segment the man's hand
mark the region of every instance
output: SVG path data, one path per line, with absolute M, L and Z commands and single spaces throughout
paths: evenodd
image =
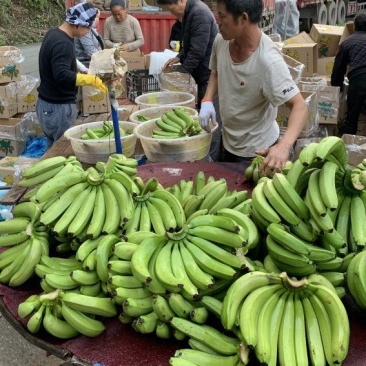
M 120 46 L 119 49 L 120 51 L 127 52 L 129 51 L 129 47 L 128 44 L 124 44 Z
M 105 93 L 108 91 L 108 88 L 98 76 L 90 74 L 85 74 L 77 73 L 76 76 L 76 86 L 86 86 L 86 85 L 95 87 L 96 88 Z
M 292 146 L 289 147 L 279 143 L 269 148 L 255 151 L 255 152 L 258 155 L 266 156 L 264 160 L 258 169 L 266 176 L 272 176 L 277 172 L 281 172 L 289 158 L 290 152 Z
M 216 116 L 216 112 L 212 102 L 208 101 L 206 101 L 201 103 L 201 107 L 199 115 L 199 122 L 201 126 L 205 131 L 210 132 L 211 132 L 210 123 L 210 117 L 212 122 L 212 123 L 215 127 L 217 125 Z
M 180 59 L 177 57 L 175 57 L 170 59 L 164 64 L 163 69 L 163 70 L 172 65 L 180 62 Z

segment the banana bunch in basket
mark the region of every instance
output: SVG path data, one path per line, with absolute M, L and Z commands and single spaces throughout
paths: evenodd
M 87 128 L 84 133 L 81 137 L 81 139 L 86 140 L 96 140 L 109 139 L 113 139 L 114 137 L 114 131 L 113 124 L 109 121 L 104 121 L 102 127 L 97 128 Z M 130 134 L 129 132 L 124 130 L 120 127 L 119 129 L 120 131 L 120 135 L 121 137 Z

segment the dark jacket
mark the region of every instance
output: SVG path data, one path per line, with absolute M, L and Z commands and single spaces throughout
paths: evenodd
M 350 82 L 359 75 L 366 73 L 366 32 L 360 31 L 354 33 L 341 43 L 339 50 L 336 56 L 331 77 L 331 86 L 343 86 L 344 77 L 346 74 L 348 66 L 348 72 L 347 76 Z
M 200 0 L 187 0 L 184 17 L 182 22 L 183 34 L 183 42 L 181 50 L 178 56 L 180 58 L 183 68 L 193 77 L 197 84 L 203 84 L 207 83 L 210 75 L 209 62 L 213 43 L 218 31 L 218 28 L 212 12 L 207 5 Z

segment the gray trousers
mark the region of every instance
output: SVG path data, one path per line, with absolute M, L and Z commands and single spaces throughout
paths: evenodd
M 68 104 L 55 104 L 44 101 L 38 98 L 36 105 L 36 112 L 38 120 L 42 129 L 44 133 L 47 138 L 47 150 L 51 147 L 55 141 L 62 137 L 64 133 L 75 121 L 77 117 L 77 113 L 76 104 L 72 103 Z

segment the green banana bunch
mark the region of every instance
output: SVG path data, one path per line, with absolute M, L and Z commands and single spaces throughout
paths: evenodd
M 247 181 L 252 181 L 255 183 L 257 183 L 261 177 L 261 172 L 260 174 L 259 168 L 263 161 L 264 161 L 264 157 L 260 155 L 257 155 L 257 156 L 253 158 L 249 166 L 245 169 L 244 174 L 245 177 Z
M 98 128 L 86 128 L 85 133 L 81 135 L 80 139 L 87 140 L 95 140 L 110 139 L 114 138 L 114 131 L 113 124 L 109 121 L 104 121 L 102 127 Z M 123 130 L 120 126 L 119 131 L 120 129 L 120 136 L 122 137 L 131 134 L 131 132 L 127 130 Z
M 364 270 L 366 258 L 365 255 L 366 252 L 363 251 L 356 254 L 351 261 L 347 269 L 346 275 L 347 285 L 348 290 L 352 297 L 360 308 L 365 309 L 366 307 L 366 284 L 365 279 L 366 279 Z
M 199 123 L 198 119 L 194 118 L 190 115 L 183 109 L 176 108 L 172 111 L 168 111 L 163 114 L 156 122 L 157 128 L 152 131 L 152 137 L 159 139 L 173 139 L 193 136 L 198 134 L 202 132 L 202 128 Z

